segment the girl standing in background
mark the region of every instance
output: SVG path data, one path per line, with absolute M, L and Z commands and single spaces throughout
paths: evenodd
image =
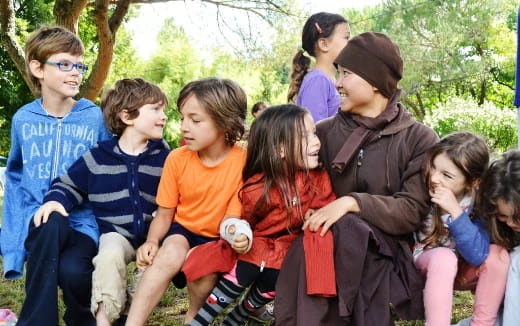
M 324 12 L 320 12 L 309 17 L 304 25 L 302 35 L 302 45 L 293 58 L 293 70 L 291 74 L 291 82 L 288 94 L 288 101 L 307 108 L 316 122 L 335 115 L 340 107 L 340 97 L 335 85 L 335 77 L 336 69 L 334 65 L 334 60 L 345 46 L 350 37 L 350 28 L 346 19 L 340 15 Z M 314 69 L 310 70 L 311 60 L 309 56 L 314 57 L 316 61 Z

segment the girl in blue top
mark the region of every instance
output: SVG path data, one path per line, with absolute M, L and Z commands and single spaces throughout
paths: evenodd
M 509 262 L 507 252 L 503 247 L 490 243 L 489 233 L 483 228 L 480 219 L 472 217 L 472 209 L 475 192 L 488 165 L 489 155 L 485 141 L 469 132 L 452 133 L 445 137 L 429 151 L 424 171 L 425 181 L 429 190 L 433 206 L 431 212 L 424 221 L 416 236 L 418 241 L 413 252 L 416 266 L 426 279 L 424 294 L 424 303 L 427 326 L 443 326 L 450 325 L 452 306 L 453 289 L 475 290 L 475 298 L 474 313 L 471 325 L 494 325 L 499 307 L 504 294 Z
M 301 48 L 297 52 L 293 59 L 293 70 L 291 74 L 291 82 L 288 94 L 288 100 L 309 110 L 315 122 L 335 115 L 340 107 L 340 97 L 335 86 L 335 77 L 336 69 L 334 65 L 334 60 L 345 46 L 350 36 L 350 29 L 347 20 L 340 15 L 322 12 L 310 16 L 303 27 Z M 317 60 L 314 69 L 309 71 L 311 60 L 305 53 Z

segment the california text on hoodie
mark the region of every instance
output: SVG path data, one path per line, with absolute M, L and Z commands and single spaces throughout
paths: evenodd
M 22 106 L 13 117 L 11 133 L 11 146 L 7 164 L 6 177 L 6 184 L 4 196 L 2 230 L 0 240 L 0 244 L 3 257 L 4 275 L 7 279 L 13 279 L 21 277 L 23 273 L 23 265 L 26 255 L 24 248 L 24 242 L 27 236 L 29 224 L 35 212 L 43 202 L 43 198 L 53 179 L 66 172 L 67 168 L 85 152 L 95 145 L 98 141 L 108 139 L 112 137 L 105 125 L 100 108 L 87 99 L 79 99 L 69 113 L 63 117 L 59 118 L 49 115 L 43 107 L 41 98 Z M 98 235 L 98 229 L 90 207 L 82 206 L 69 214 L 69 223 L 72 228 L 89 236 L 97 243 Z

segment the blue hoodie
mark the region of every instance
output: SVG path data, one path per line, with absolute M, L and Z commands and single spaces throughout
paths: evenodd
M 24 245 L 28 232 L 29 225 L 35 212 L 43 202 L 44 197 L 53 179 L 65 173 L 70 165 L 98 142 L 112 137 L 104 123 L 102 113 L 98 106 L 86 99 L 80 99 L 66 116 L 59 118 L 49 115 L 42 106 L 42 99 L 40 98 L 21 107 L 15 114 L 12 121 L 11 138 L 11 146 L 7 164 L 0 243 L 4 266 L 3 270 L 5 279 L 15 279 L 23 276 L 23 266 L 26 256 Z M 71 212 L 68 218 L 72 228 L 89 236 L 97 243 L 99 233 L 95 219 L 89 206 L 84 205 Z

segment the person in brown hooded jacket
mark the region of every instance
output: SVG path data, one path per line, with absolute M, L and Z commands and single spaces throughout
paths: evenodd
M 398 101 L 402 92 L 396 85 L 402 77 L 403 65 L 398 46 L 384 34 L 368 32 L 351 39 L 335 60 L 340 74 L 336 85 L 341 96 L 341 112 L 317 124 L 317 133 L 322 143 L 320 157 L 329 174 L 338 199 L 311 214 L 303 227 L 324 234 L 330 227 L 334 236 L 336 286 L 338 295 L 332 298 L 307 295 L 306 288 L 310 281 L 306 276 L 302 237 L 297 239 L 288 253 L 282 266 L 276 289 L 275 318 L 277 325 L 353 325 L 358 326 L 393 325 L 391 310 L 401 319 L 423 319 L 422 295 L 423 281 L 413 265 L 411 250 L 414 232 L 429 209 L 429 194 L 421 178 L 421 169 L 426 151 L 439 140 L 433 130 L 415 120 Z

